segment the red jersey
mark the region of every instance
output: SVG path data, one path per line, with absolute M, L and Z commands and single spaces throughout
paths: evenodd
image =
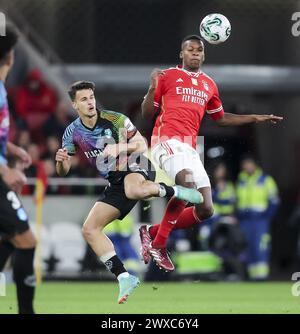
M 159 77 L 157 87 L 155 91 L 154 102 L 154 107 L 162 109 L 156 119 L 152 134 L 151 143 L 152 147 L 158 143 L 173 138 L 189 143 L 192 147 L 196 147 L 197 136 L 201 125 L 201 123 L 206 111 L 212 119 L 216 120 L 222 117 L 224 113 L 217 86 L 213 80 L 203 72 L 189 72 L 183 69 L 177 67 L 164 70 L 165 74 Z

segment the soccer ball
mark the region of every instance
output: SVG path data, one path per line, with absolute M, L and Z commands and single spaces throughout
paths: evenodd
M 212 14 L 210 14 L 205 17 L 204 18 L 200 24 L 200 33 L 203 38 L 208 42 L 211 44 L 218 44 L 226 41 L 230 35 L 231 31 L 231 25 L 229 21 L 224 15 L 216 13 Z

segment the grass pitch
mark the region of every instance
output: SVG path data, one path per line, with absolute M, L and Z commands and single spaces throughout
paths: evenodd
M 300 313 L 300 297 L 294 297 L 291 292 L 292 282 L 280 283 L 225 283 L 221 282 L 213 283 L 200 282 L 152 283 L 142 283 L 129 298 L 127 304 L 117 305 L 118 289 L 117 283 L 87 283 L 61 282 L 59 283 L 43 283 L 37 288 L 35 304 L 36 312 L 40 314 L 120 314 L 125 313 L 134 314 L 138 313 L 147 314 L 204 314 L 213 313 L 217 314 L 276 313 Z M 0 297 L 0 314 L 8 314 L 17 313 L 14 285 L 7 285 L 7 297 Z

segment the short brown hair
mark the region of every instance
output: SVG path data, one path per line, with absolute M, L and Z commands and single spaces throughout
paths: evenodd
M 92 89 L 93 93 L 95 90 L 95 85 L 93 82 L 85 81 L 79 81 L 74 83 L 70 86 L 70 87 L 68 91 L 69 96 L 72 101 L 74 101 L 75 100 L 76 92 L 80 90 L 88 89 Z

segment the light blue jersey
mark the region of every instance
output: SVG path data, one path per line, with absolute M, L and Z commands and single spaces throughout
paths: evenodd
M 126 142 L 132 138 L 136 134 L 137 130 L 135 126 L 131 122 L 128 117 L 120 113 L 112 111 L 102 110 L 98 112 L 97 121 L 93 128 L 86 127 L 79 118 L 72 122 L 66 129 L 63 136 L 62 145 L 63 148 L 67 149 L 69 155 L 74 155 L 78 149 L 82 151 L 90 164 L 98 169 L 100 175 L 105 178 L 108 178 L 108 172 L 122 170 L 127 164 L 127 157 L 109 160 L 101 156 L 102 152 L 107 144 L 117 144 L 120 142 Z

